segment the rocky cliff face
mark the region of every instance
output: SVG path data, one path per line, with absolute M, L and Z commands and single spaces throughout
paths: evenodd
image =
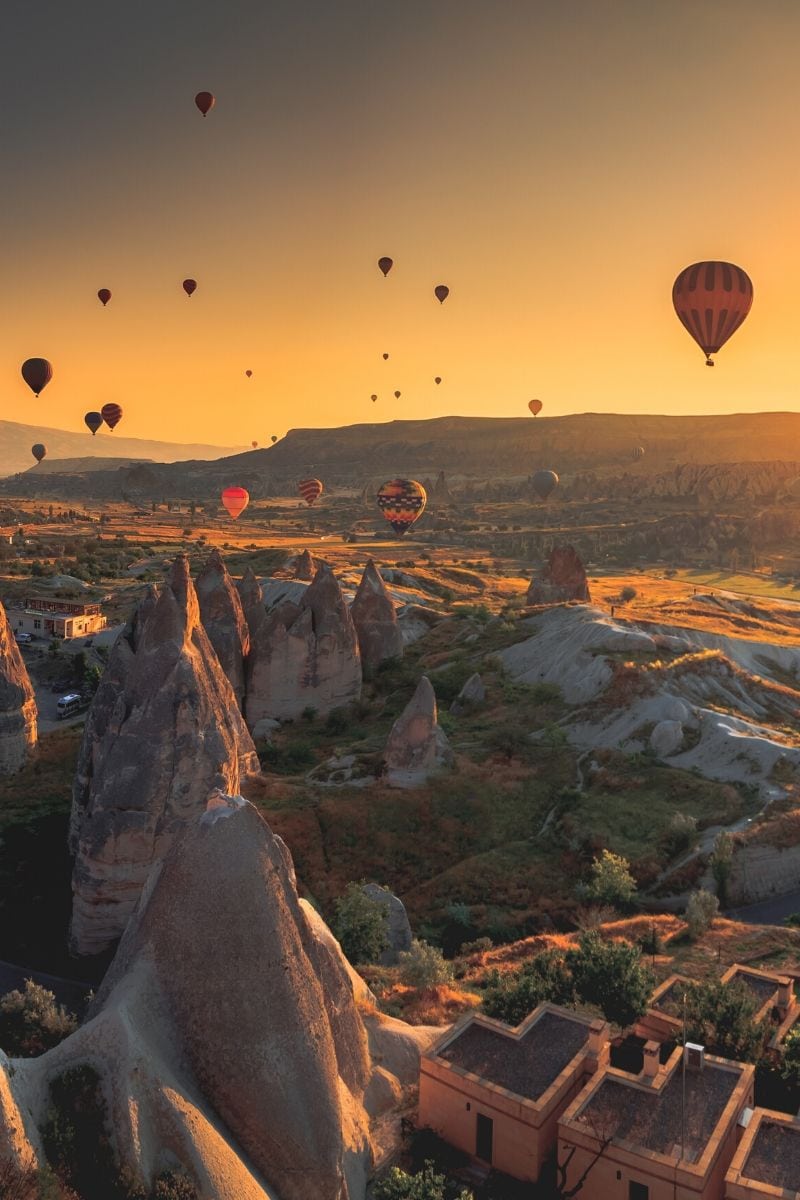
M 454 757 L 445 733 L 439 725 L 435 693 L 429 679 L 422 676 L 413 697 L 393 726 L 388 739 L 385 754 L 386 778 L 391 787 L 414 787 L 425 783 L 432 774 L 453 764 Z
M 73 794 L 70 839 L 75 856 L 71 945 L 78 954 L 100 953 L 122 933 L 153 863 L 161 859 L 187 819 L 201 810 L 214 786 L 237 792 L 242 776 L 259 771 L 256 753 L 233 693 L 200 620 L 199 606 L 185 557 L 177 559 L 168 584 L 145 599 L 133 621 L 117 641 L 87 719 Z
M 214 549 L 197 578 L 195 586 L 199 602 L 201 621 L 236 697 L 239 708 L 243 708 L 245 679 L 244 662 L 250 648 L 250 637 L 239 594 L 218 551 Z
M 398 621 L 395 606 L 372 559 L 367 564 L 350 609 L 357 634 L 363 668 L 374 670 L 384 661 L 401 657 L 403 653 L 403 640 Z
M 246 666 L 246 692 L 245 711 L 250 728 L 265 718 L 294 719 L 310 706 L 323 715 L 360 697 L 362 678 L 361 661 L 355 627 L 334 574 L 321 567 L 298 603 L 285 602 L 266 614 L 257 581 L 243 578 L 241 589 L 244 609 L 250 630 L 251 649 Z
M 551 553 L 547 564 L 540 576 L 533 579 L 527 593 L 526 602 L 531 605 L 562 603 L 570 600 L 585 602 L 591 601 L 585 568 L 576 550 L 571 545 L 555 546 Z
M 0 776 L 13 774 L 23 766 L 29 752 L 37 743 L 37 711 L 33 689 L 22 656 L 13 636 L 4 608 L 0 603 Z

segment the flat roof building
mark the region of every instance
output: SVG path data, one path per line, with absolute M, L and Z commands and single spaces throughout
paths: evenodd
M 786 1114 L 756 1108 L 726 1176 L 725 1187 L 725 1200 L 786 1200 L 800 1194 L 800 1126 L 797 1119 Z

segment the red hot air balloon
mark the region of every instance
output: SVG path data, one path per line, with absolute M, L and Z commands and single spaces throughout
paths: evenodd
M 425 508 L 427 500 L 425 488 L 415 480 L 396 478 L 385 483 L 379 490 L 376 497 L 377 503 L 384 516 L 398 535 L 402 536 L 421 515 Z
M 111 298 L 112 292 L 107 288 L 102 288 L 98 290 L 97 295 L 103 306 L 105 307 Z
M 96 411 L 90 411 L 85 414 L 84 421 L 87 426 L 91 431 L 93 436 L 96 436 L 96 432 L 103 425 L 103 418 L 101 413 Z
M 254 449 L 258 447 L 258 441 L 256 440 L 252 440 L 251 443 L 251 447 Z
M 299 481 L 298 488 L 298 492 L 310 507 L 313 505 L 323 492 L 324 488 L 323 482 L 316 478 L 308 478 Z
M 543 404 L 539 399 L 532 399 L 528 405 L 529 409 L 535 418 L 542 410 Z
M 208 91 L 199 91 L 195 97 L 195 103 L 204 118 L 215 106 L 216 100 L 215 95 Z
M 546 500 L 558 485 L 559 479 L 557 474 L 551 470 L 539 470 L 533 475 L 532 482 L 533 489 L 542 500 Z
M 191 297 L 197 287 L 197 283 L 195 279 L 188 278 L 183 281 L 182 286 L 187 296 Z
M 389 353 L 385 351 L 382 355 L 382 357 L 385 361 L 389 359 Z
M 106 424 L 112 432 L 124 414 L 122 409 L 117 403 L 108 403 L 101 408 L 101 415 Z
M 385 256 L 378 259 L 378 266 L 385 278 L 389 273 L 393 266 L 393 259 L 389 257 Z
M 753 300 L 753 284 L 743 269 L 731 263 L 719 261 L 705 261 L 693 264 L 681 271 L 674 282 L 672 296 L 675 310 L 682 324 L 704 352 L 707 366 L 714 366 L 711 355 L 717 353 L 748 316 Z
M 221 495 L 221 501 L 227 512 L 234 520 L 238 518 L 244 510 L 249 505 L 249 494 L 246 489 L 236 486 L 225 488 Z
M 437 376 L 434 378 L 434 382 L 436 385 L 440 385 L 442 381 L 442 377 Z
M 378 397 L 377 394 L 372 394 L 370 398 L 373 403 L 377 401 Z
M 440 283 L 434 289 L 434 294 L 442 305 L 449 294 L 449 287 Z
M 32 358 L 27 360 L 22 364 L 21 373 L 24 380 L 37 397 L 53 377 L 53 369 L 48 360 L 41 358 Z
M 251 378 L 253 374 L 252 370 L 249 369 L 245 371 L 245 374 L 247 378 Z
M 36 443 L 31 448 L 31 453 L 38 463 L 42 461 L 46 456 L 46 448 L 44 444 L 40 443 Z

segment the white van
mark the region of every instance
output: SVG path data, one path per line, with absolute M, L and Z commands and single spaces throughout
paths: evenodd
M 33 637 L 30 633 L 22 632 L 17 632 L 15 635 L 15 639 L 18 645 L 28 645 L 32 643 Z
M 84 706 L 84 702 L 81 696 L 76 693 L 71 693 L 60 697 L 57 703 L 57 713 L 58 719 L 63 719 L 68 717 L 81 710 Z

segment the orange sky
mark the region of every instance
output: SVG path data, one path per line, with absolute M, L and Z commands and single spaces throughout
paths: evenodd
M 78 430 L 85 410 L 111 400 L 123 405 L 125 435 L 235 444 L 302 426 L 452 414 L 517 415 L 538 395 L 548 416 L 584 410 L 681 413 L 796 408 L 800 377 L 795 280 L 800 274 L 798 223 L 800 116 L 800 6 L 794 1 L 495 0 L 275 0 L 143 0 L 131 5 L 10 0 L 4 13 L 0 156 L 3 164 L 0 417 Z M 727 258 L 746 268 L 756 288 L 752 313 L 710 370 L 671 310 L 671 280 L 690 261 Z M 50 358 L 56 376 L 37 404 L 18 376 L 20 361 L 33 354 Z M 203 121 L 191 102 L 200 87 L 217 92 L 218 107 Z M 375 265 L 379 254 L 394 256 L 395 268 L 385 281 Z M 438 281 L 452 288 L 444 307 L 431 294 Z M 191 301 L 179 289 L 187 274 L 199 282 Z M 101 285 L 114 291 L 107 310 L 94 297 Z

